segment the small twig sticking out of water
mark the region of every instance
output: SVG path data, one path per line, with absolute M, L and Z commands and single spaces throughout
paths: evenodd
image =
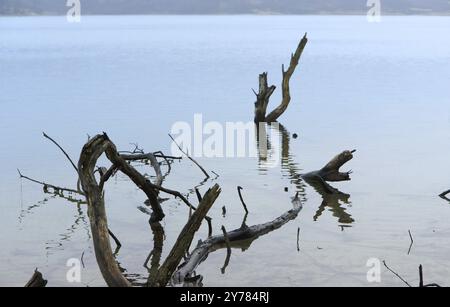
M 408 255 L 410 255 L 411 250 L 414 243 L 414 240 L 410 230 L 408 230 L 408 232 L 410 237 L 411 243 L 408 251 Z
M 299 240 L 300 234 L 300 227 L 298 227 L 297 232 L 297 251 L 300 252 Z
M 424 287 L 426 288 L 431 287 L 435 287 L 440 288 L 441 286 L 435 283 L 424 285 L 423 270 L 423 268 L 421 264 L 419 267 L 419 275 L 420 279 L 419 283 L 419 287 Z
M 199 203 L 202 201 L 202 197 L 200 193 L 198 188 L 195 188 L 195 190 Z
M 212 235 L 212 218 L 208 216 L 205 216 L 205 220 L 207 221 L 208 225 L 208 237 L 211 237 Z M 199 202 L 200 204 L 203 199 L 203 198 L 198 188 L 195 188 L 195 191 Z M 191 217 L 192 213 L 192 207 L 190 210 L 189 217 Z
M 419 267 L 419 278 L 420 276 L 419 286 L 420 288 L 424 287 L 423 274 L 423 268 L 421 264 Z
M 227 249 L 227 255 L 225 260 L 224 265 L 221 269 L 221 273 L 224 274 L 227 267 L 229 263 L 231 255 L 231 247 L 228 235 L 226 230 L 224 226 L 222 226 L 222 230 Z
M 450 200 L 447 196 L 449 193 L 450 195 L 450 190 L 448 190 L 444 192 L 439 195 L 442 199 L 449 201 L 450 201 Z
M 217 179 L 221 176 L 219 174 L 214 171 L 210 171 L 217 177 L 213 179 Z
M 397 273 L 387 266 L 386 262 L 383 259 L 383 263 L 386 268 L 392 273 L 398 277 L 399 279 L 409 287 L 413 287 Z
M 81 263 L 83 268 L 85 268 L 84 260 L 84 256 L 85 252 L 83 251 L 81 255 L 81 259 L 80 257 Z
M 169 134 L 169 136 L 179 149 L 184 155 L 196 165 L 197 165 L 199 169 L 203 172 L 206 177 L 206 179 L 209 179 L 210 177 L 209 175 L 201 165 L 189 155 L 184 151 L 182 149 L 179 144 L 175 141 L 171 134 Z
M 117 255 L 122 246 L 121 242 L 119 240 L 109 228 L 108 231 L 109 234 L 116 244 L 116 248 L 114 254 L 115 255 Z
M 222 216 L 225 217 L 226 215 L 226 208 L 224 205 L 222 208 Z
M 237 188 L 240 200 L 243 206 L 246 213 L 247 215 L 249 212 L 245 203 L 242 196 L 241 191 L 243 188 L 239 186 Z

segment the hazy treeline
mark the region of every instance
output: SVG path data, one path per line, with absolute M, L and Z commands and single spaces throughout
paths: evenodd
M 367 10 L 367 0 L 80 0 L 83 14 L 365 14 Z M 58 15 L 67 13 L 66 0 L 0 0 L 0 15 Z M 450 1 L 446 0 L 381 0 L 382 13 L 387 14 L 450 14 Z

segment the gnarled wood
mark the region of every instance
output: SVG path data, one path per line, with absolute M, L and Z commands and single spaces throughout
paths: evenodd
M 291 100 L 290 91 L 290 80 L 298 65 L 300 58 L 308 41 L 306 33 L 301 40 L 295 52 L 291 56 L 289 68 L 286 71 L 283 64 L 282 69 L 282 100 L 279 106 L 267 115 L 266 114 L 270 98 L 276 88 L 274 85 L 268 87 L 267 72 L 259 75 L 259 92 L 255 94 L 257 99 L 255 103 L 255 116 L 254 120 L 256 123 L 263 122 L 274 122 L 285 112 Z
M 302 178 L 307 179 L 316 178 L 323 181 L 328 181 L 332 182 L 341 181 L 346 181 L 351 180 L 350 175 L 353 171 L 343 172 L 339 171 L 342 166 L 353 158 L 353 153 L 357 150 L 346 150 L 336 156 L 321 169 L 320 170 L 311 172 L 303 175 Z
M 175 244 L 160 269 L 159 269 L 157 277 L 152 286 L 160 286 L 164 288 L 172 276 L 173 273 L 179 264 L 182 258 L 185 254 L 191 243 L 195 234 L 198 230 L 204 218 L 220 194 L 221 190 L 219 185 L 215 184 L 212 188 L 207 191 L 197 209 L 190 218 L 177 239 Z
M 188 257 L 185 262 L 181 264 L 173 275 L 172 281 L 176 284 L 182 283 L 191 278 L 194 271 L 207 257 L 211 253 L 217 250 L 231 246 L 231 248 L 239 248 L 243 250 L 248 249 L 252 242 L 261 236 L 271 232 L 281 227 L 290 221 L 295 219 L 298 215 L 302 208 L 301 201 L 298 194 L 292 199 L 293 208 L 275 219 L 269 222 L 248 227 L 244 224 L 238 229 L 226 233 L 226 237 L 224 234 L 210 237 L 204 241 L 200 241 L 197 246 Z M 227 238 L 228 236 L 229 245 L 227 243 Z
M 106 134 L 95 136 L 84 146 L 80 156 L 78 167 L 81 185 L 86 197 L 88 205 L 88 214 L 90 222 L 92 235 L 97 262 L 104 279 L 108 286 L 113 287 L 131 287 L 130 283 L 123 275 L 114 257 L 109 238 L 109 233 L 103 192 L 97 183 L 94 173 L 96 163 L 99 158 L 111 144 Z

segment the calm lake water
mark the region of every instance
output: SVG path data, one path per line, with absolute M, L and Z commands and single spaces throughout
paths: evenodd
M 381 23 L 368 23 L 365 17 L 261 16 L 161 16 L 83 17 L 81 24 L 70 24 L 62 17 L 0 18 L 0 159 L 2 163 L 0 182 L 0 286 L 23 285 L 37 266 L 52 286 L 104 286 L 94 255 L 85 207 L 45 195 L 41 186 L 18 179 L 17 168 L 30 177 L 65 186 L 76 186 L 76 174 L 57 148 L 42 137 L 43 130 L 59 141 L 76 160 L 88 135 L 106 131 L 120 149 L 131 150 L 133 141 L 149 151 L 163 150 L 169 152 L 170 140 L 166 135 L 176 121 L 193 122 L 194 113 L 202 113 L 204 121 L 232 122 L 253 120 L 254 95 L 250 88 L 257 88 L 257 74 L 268 70 L 270 83 L 280 85 L 282 63 L 287 63 L 301 36 L 307 31 L 310 40 L 291 83 L 292 104 L 280 120 L 286 131 L 300 135 L 297 139 L 291 138 L 289 152 L 282 166 L 264 169 L 256 158 L 199 159 L 205 169 L 217 171 L 223 192 L 211 211 L 215 234 L 223 224 L 229 231 L 240 226 L 244 214 L 235 187 L 241 186 L 249 210 L 248 225 L 266 222 L 291 209 L 290 198 L 298 190 L 302 191 L 304 207 L 297 219 L 253 242 L 248 250 L 234 250 L 225 275 L 220 272 L 227 252 L 223 249 L 211 254 L 197 270 L 206 286 L 403 286 L 402 282 L 382 267 L 381 283 L 369 284 L 366 278 L 368 258 L 382 259 L 412 284 L 418 283 L 418 266 L 423 263 L 426 281 L 450 286 L 450 204 L 436 196 L 450 187 L 450 89 L 450 17 L 384 17 Z M 128 273 L 146 277 L 145 260 L 154 245 L 147 217 L 137 209 L 146 198 L 121 175 L 107 184 L 106 197 L 110 227 L 124 244 L 117 258 Z M 352 181 L 333 185 L 350 196 L 347 201 L 325 198 L 292 175 L 320 168 L 336 154 L 346 149 L 357 149 L 355 157 L 344 169 L 353 169 Z M 188 217 L 188 209 L 176 200 L 164 202 L 166 235 L 163 257 L 167 254 Z M 186 193 L 203 179 L 198 169 L 186 160 L 176 164 L 164 185 Z M 81 284 L 69 284 L 66 280 L 68 258 L 79 258 L 85 253 Z M 203 224 L 194 241 L 207 237 L 207 227 Z M 409 229 L 414 237 L 414 244 L 409 255 Z M 277 89 L 271 105 L 279 103 L 280 93 Z M 213 182 L 209 181 L 200 188 L 203 193 Z M 222 216 L 222 206 L 227 207 L 227 216 Z M 301 233 L 297 251 L 297 228 Z

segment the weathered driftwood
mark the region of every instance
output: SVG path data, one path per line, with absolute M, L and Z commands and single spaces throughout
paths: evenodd
M 152 286 L 166 286 L 175 270 L 191 244 L 194 236 L 200 227 L 202 221 L 220 194 L 221 190 L 217 184 L 206 192 L 197 209 L 190 218 L 180 234 L 165 261 L 158 271 L 158 273 Z
M 43 279 L 43 275 L 36 269 L 30 280 L 26 283 L 25 287 L 36 287 L 41 288 L 46 286 L 47 284 L 47 280 Z
M 254 92 L 256 96 L 254 121 L 257 123 L 262 122 L 274 122 L 285 112 L 291 100 L 290 91 L 290 80 L 298 65 L 300 58 L 308 41 L 306 33 L 301 40 L 295 52 L 291 56 L 289 68 L 286 71 L 283 64 L 282 69 L 282 100 L 279 106 L 277 107 L 267 115 L 266 114 L 270 98 L 276 88 L 274 85 L 268 86 L 267 73 L 265 72 L 259 75 L 259 93 Z
M 320 170 L 311 172 L 303 175 L 303 178 L 311 178 L 318 177 L 325 181 L 335 182 L 340 181 L 346 181 L 351 180 L 350 175 L 353 171 L 343 172 L 339 171 L 342 166 L 353 158 L 353 153 L 357 150 L 346 150 L 336 156 L 321 169 Z
M 271 232 L 281 227 L 290 221 L 296 218 L 301 210 L 302 206 L 298 193 L 292 200 L 293 208 L 275 219 L 269 222 L 248 227 L 244 224 L 238 229 L 228 232 L 226 236 L 223 234 L 210 237 L 204 241 L 199 241 L 197 246 L 183 263 L 179 266 L 177 270 L 173 275 L 172 282 L 175 284 L 179 284 L 191 279 L 194 271 L 207 257 L 211 253 L 219 249 L 225 248 L 228 246 L 226 237 L 228 237 L 229 245 L 233 248 L 239 248 L 243 250 L 248 249 L 252 242 L 261 236 Z
M 109 232 L 106 213 L 103 190 L 101 190 L 95 178 L 94 171 L 96 163 L 100 156 L 110 147 L 114 146 L 110 141 L 106 134 L 102 135 L 98 135 L 90 139 L 88 143 L 84 146 L 80 156 L 78 166 L 81 185 L 86 197 L 88 205 L 88 214 L 90 222 L 95 254 L 100 270 L 107 285 L 111 287 L 130 287 L 131 283 L 124 277 L 115 259 L 111 246 L 109 238 Z

